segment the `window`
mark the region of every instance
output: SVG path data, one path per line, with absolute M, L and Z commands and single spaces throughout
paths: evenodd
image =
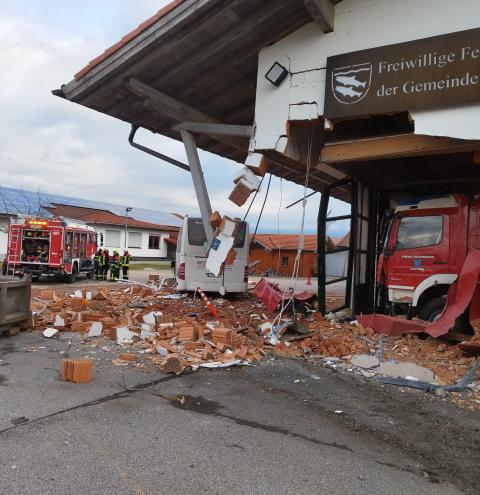
M 233 245 L 234 248 L 241 248 L 243 247 L 245 243 L 246 233 L 246 229 L 247 223 L 245 222 L 240 222 L 237 230 L 237 234 Z
M 136 248 L 141 249 L 142 245 L 142 234 L 138 232 L 130 232 L 129 230 L 127 240 L 128 238 L 128 248 Z
M 177 240 L 176 253 L 181 253 L 182 245 L 182 241 L 183 229 L 184 227 L 182 226 L 179 231 Z
M 289 267 L 288 266 L 289 259 L 288 256 L 282 256 L 281 261 L 281 266 L 285 267 Z
M 160 247 L 160 236 L 158 235 L 150 235 L 149 238 L 149 249 L 153 249 L 158 250 Z
M 202 219 L 198 218 L 188 218 L 188 244 L 195 246 L 203 246 L 206 241 L 207 241 Z M 242 248 L 245 244 L 246 236 L 246 232 L 247 222 L 240 222 L 238 227 L 237 234 L 233 246 L 235 248 Z
M 105 246 L 113 248 L 120 248 L 120 231 L 114 230 L 106 230 L 105 235 Z
M 406 217 L 401 219 L 398 230 L 396 250 L 401 250 L 432 246 L 440 243 L 442 239 L 443 229 L 443 216 L 423 216 L 421 217 Z
M 188 218 L 188 244 L 195 246 L 203 246 L 207 241 L 205 232 L 202 220 L 198 218 Z

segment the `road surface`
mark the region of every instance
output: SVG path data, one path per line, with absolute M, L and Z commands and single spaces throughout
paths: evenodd
M 294 494 L 376 495 L 393 494 L 452 495 L 474 492 L 478 479 L 479 445 L 478 417 L 456 410 L 452 405 L 413 391 L 403 392 L 370 384 L 300 360 L 267 360 L 256 366 L 185 374 L 178 377 L 115 367 L 110 362 L 121 350 L 109 340 L 97 346 L 82 344 L 77 334 L 61 334 L 60 338 L 47 340 L 37 333 L 24 333 L 0 342 L 0 494 L 169 494 Z M 95 360 L 95 378 L 92 384 L 73 384 L 58 380 L 61 361 L 66 356 L 89 356 Z

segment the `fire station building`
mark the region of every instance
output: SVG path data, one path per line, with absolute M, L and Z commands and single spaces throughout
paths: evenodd
M 140 127 L 177 139 L 182 139 L 181 129 L 194 134 L 198 147 L 250 166 L 258 174 L 271 173 L 322 193 L 318 230 L 318 255 L 319 289 L 325 284 L 325 248 L 329 221 L 349 221 L 349 261 L 346 300 L 355 312 L 372 310 L 375 279 L 375 264 L 383 213 L 404 201 L 427 195 L 472 194 L 480 193 L 480 3 L 476 0 L 401 0 L 209 0 L 175 0 L 80 70 L 71 81 L 53 94 L 131 123 L 134 129 Z M 338 200 L 350 206 L 350 213 L 326 217 Z

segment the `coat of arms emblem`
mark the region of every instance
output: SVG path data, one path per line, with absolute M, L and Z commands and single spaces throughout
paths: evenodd
M 370 88 L 372 72 L 372 66 L 369 62 L 363 64 L 359 64 L 337 68 L 332 71 L 332 88 L 333 94 L 336 100 L 343 104 L 352 104 L 361 101 L 367 94 Z

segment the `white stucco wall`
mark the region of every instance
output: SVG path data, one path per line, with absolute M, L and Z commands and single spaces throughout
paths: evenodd
M 9 219 L 6 217 L 0 216 L 0 261 L 4 261 L 3 260 L 7 252 L 8 242 L 8 233 Z
M 8 234 L 2 230 L 0 225 L 0 262 L 5 257 L 7 250 L 8 238 Z
M 129 253 L 134 257 L 149 258 L 163 258 L 167 257 L 167 245 L 164 241 L 164 239 L 169 237 L 169 232 L 141 229 L 132 227 L 128 229 L 128 233 L 136 232 L 141 234 L 141 248 L 128 248 Z M 95 224 L 91 224 L 98 234 L 103 234 L 104 240 L 103 249 L 107 249 L 111 252 L 116 248 L 122 255 L 125 244 L 125 228 L 118 226 Z M 108 230 L 118 231 L 120 234 L 120 244 L 115 246 L 106 245 L 106 231 Z M 159 249 L 149 249 L 149 235 L 159 235 L 160 237 Z
M 330 56 L 480 27 L 480 0 L 460 0 L 456 2 L 449 0 L 344 0 L 335 7 L 335 31 L 325 35 L 316 23 L 312 22 L 271 46 L 264 48 L 259 55 L 255 124 L 256 132 L 251 142 L 250 151 L 266 149 L 284 150 L 287 120 L 302 120 L 315 118 L 323 115 L 326 58 Z M 470 139 L 480 139 L 480 105 L 431 111 L 412 112 L 416 133 Z M 291 75 L 277 88 L 265 79 L 265 74 L 276 60 L 289 69 Z M 251 156 L 247 163 L 256 165 L 259 159 Z

